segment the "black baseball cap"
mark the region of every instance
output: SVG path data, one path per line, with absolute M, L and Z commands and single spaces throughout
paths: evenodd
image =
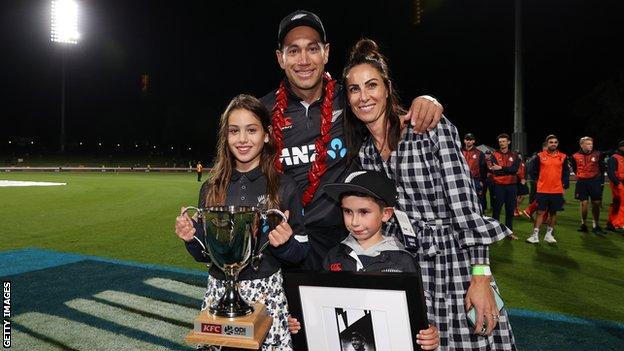
M 320 35 L 324 44 L 326 41 L 326 36 L 324 27 L 319 17 L 314 13 L 304 10 L 297 10 L 284 17 L 280 22 L 278 30 L 278 48 L 280 48 L 285 37 L 289 31 L 298 26 L 307 26 L 316 30 Z
M 384 201 L 390 207 L 394 207 L 397 203 L 397 199 L 398 195 L 394 181 L 390 179 L 382 172 L 370 171 L 358 171 L 350 173 L 342 183 L 333 183 L 324 185 L 323 189 L 329 196 L 339 202 L 342 194 L 350 192 L 355 192 L 367 194 L 374 198 Z
M 466 135 L 465 133 L 464 140 L 474 140 L 476 139 L 473 133 L 467 133 Z

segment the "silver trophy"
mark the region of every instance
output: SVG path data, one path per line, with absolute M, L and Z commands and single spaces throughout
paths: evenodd
M 210 258 L 211 262 L 224 272 L 226 278 L 225 285 L 225 292 L 221 298 L 211 304 L 208 309 L 212 315 L 230 318 L 246 316 L 254 313 L 254 308 L 239 295 L 237 282 L 239 273 L 251 262 L 253 268 L 257 269 L 262 256 L 262 252 L 269 244 L 268 238 L 263 242 L 261 238 L 283 221 L 288 220 L 282 211 L 275 209 L 262 210 L 256 207 L 227 206 L 204 208 L 186 207 L 185 212 L 194 211 L 198 222 L 202 224 L 204 231 L 204 237 L 199 241 L 204 249 L 204 253 Z

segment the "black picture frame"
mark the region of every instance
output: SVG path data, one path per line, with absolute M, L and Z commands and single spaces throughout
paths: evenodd
M 371 290 L 404 291 L 412 339 L 412 350 L 422 350 L 416 342 L 416 336 L 419 330 L 428 328 L 427 310 L 420 273 L 380 273 L 358 272 L 300 272 L 286 271 L 284 275 L 284 286 L 289 305 L 290 314 L 300 321 L 302 327 L 298 334 L 292 334 L 294 349 L 298 351 L 309 350 L 306 329 L 306 319 L 303 313 L 303 304 L 301 294 L 301 287 L 340 288 Z M 335 294 L 336 289 L 328 289 L 328 293 Z M 405 345 L 401 350 L 408 350 L 409 346 Z M 362 306 L 363 310 L 368 306 Z

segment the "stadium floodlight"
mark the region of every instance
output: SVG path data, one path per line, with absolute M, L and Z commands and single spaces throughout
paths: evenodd
M 61 62 L 62 79 L 61 90 L 61 122 L 60 145 L 60 151 L 65 152 L 65 61 L 66 49 L 69 44 L 77 44 L 80 36 L 78 29 L 78 5 L 76 1 L 72 0 L 51 0 L 51 41 L 60 44 L 62 53 Z
M 72 0 L 52 0 L 51 9 L 52 9 L 51 24 L 51 41 L 64 44 L 77 44 L 80 35 L 78 31 L 78 4 Z

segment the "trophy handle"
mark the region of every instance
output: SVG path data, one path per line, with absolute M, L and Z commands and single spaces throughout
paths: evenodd
M 196 207 L 192 206 L 189 206 L 185 207 L 182 214 L 186 214 L 190 210 L 195 210 L 198 216 L 198 218 L 203 217 L 203 209 Z
M 198 207 L 192 206 L 186 206 L 183 211 L 182 214 L 186 214 L 190 211 L 194 211 L 197 216 L 197 220 L 199 221 L 203 221 L 204 219 L 204 209 Z M 206 264 L 207 268 L 210 269 L 212 265 L 212 261 L 209 254 L 207 249 L 202 241 L 196 237 L 194 237 L 194 240 L 199 243 L 202 248 L 202 254 L 209 260 Z M 195 216 L 191 216 L 191 218 L 193 217 Z
M 251 261 L 252 268 L 256 271 L 258 270 L 260 262 L 262 258 L 263 254 L 262 252 L 268 247 L 269 241 L 267 240 L 259 249 L 255 250 L 254 254 Z M 281 210 L 277 209 L 269 209 L 264 211 L 260 211 L 260 217 L 263 221 L 262 226 L 266 222 L 269 214 L 275 214 L 279 215 L 282 219 L 282 223 L 287 221 L 287 217 L 285 215 Z M 261 232 L 263 228 L 259 228 Z M 260 240 L 260 237 L 255 240 Z

